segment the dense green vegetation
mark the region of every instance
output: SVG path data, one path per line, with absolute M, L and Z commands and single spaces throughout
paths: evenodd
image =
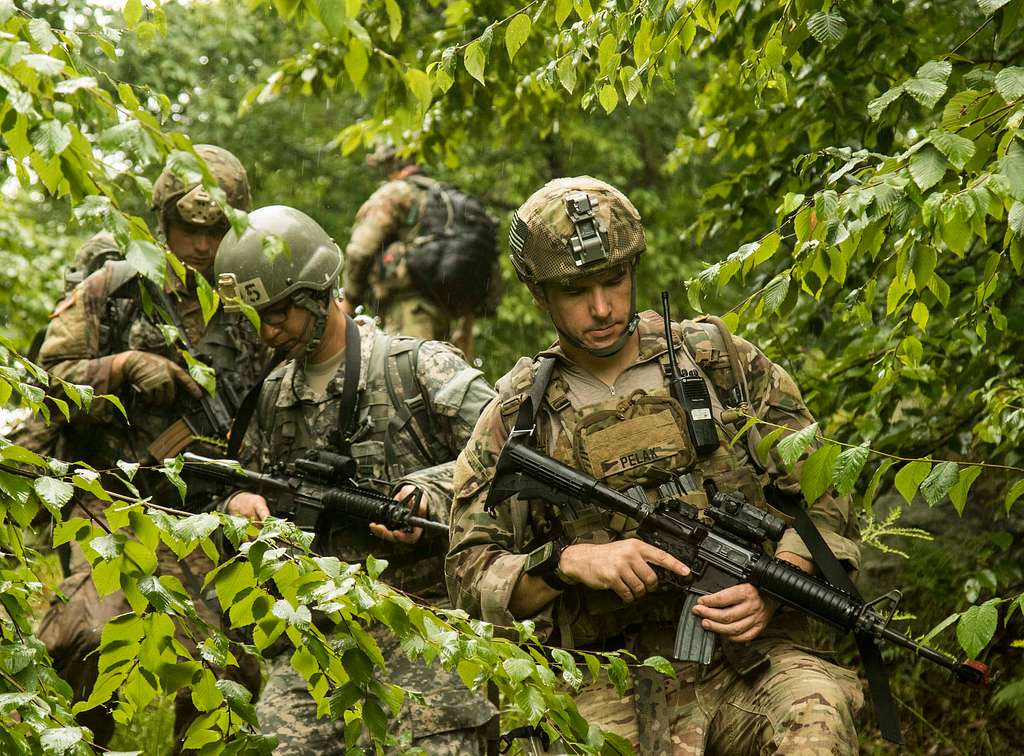
M 131 0 L 111 11 L 76 0 L 0 1 L 0 157 L 4 162 L 0 224 L 0 334 L 3 338 L 0 400 L 57 413 L 61 400 L 89 401 L 72 386 L 45 400 L 19 357 L 62 289 L 62 269 L 77 243 L 99 228 L 113 230 L 150 274 L 164 264 L 147 227 L 147 189 L 170 151 L 209 141 L 231 148 L 249 168 L 256 204 L 287 203 L 308 211 L 343 243 L 356 210 L 378 180 L 362 163 L 366 148 L 383 136 L 405 145 L 434 173 L 476 192 L 502 218 L 550 176 L 590 172 L 626 190 L 646 219 L 649 249 L 641 268 L 641 301 L 653 306 L 662 287 L 673 291 L 676 313 L 716 312 L 794 373 L 821 424 L 803 485 L 810 500 L 830 485 L 856 496 L 866 541 L 881 550 L 904 549 L 910 558 L 880 561 L 879 588 L 904 580 L 911 631 L 994 664 L 992 691 L 956 691 L 939 674 L 900 660 L 895 685 L 913 751 L 1000 753 L 1019 744 L 1024 712 L 1020 495 L 1024 494 L 1024 392 L 1020 280 L 1024 257 L 1024 0 L 845 2 L 710 0 L 437 0 L 414 4 L 383 0 L 163 3 L 153 7 Z M 111 521 L 124 527 L 113 541 L 85 522 L 60 526 L 58 536 L 85 544 L 106 587 L 134 585 L 140 614 L 112 628 L 105 642 L 137 645 L 137 666 L 111 666 L 99 702 L 120 686 L 145 692 L 121 697 L 121 721 L 130 723 L 152 698 L 191 684 L 207 716 L 195 736 L 211 750 L 237 735 L 239 747 L 257 747 L 248 704 L 188 657 L 167 658 L 140 638 L 169 638 L 172 621 L 190 623 L 188 599 L 152 578 L 131 544 L 160 538 L 183 551 L 204 545 L 220 524 L 214 515 L 182 520 L 132 503 Z M 257 644 L 286 631 L 303 651 L 300 662 L 335 706 L 379 734 L 380 715 L 400 694 L 356 678 L 308 620 L 309 584 L 355 582 L 345 595 L 344 625 L 371 666 L 375 655 L 357 628 L 371 617 L 393 624 L 407 600 L 382 590 L 372 577 L 298 551 L 278 554 L 272 543 L 298 537 L 283 526 L 256 535 L 229 521 L 227 537 L 261 542 L 215 577 L 218 593 L 247 596 L 236 621 L 259 627 Z M 0 687 L 7 751 L 82 748 L 62 683 L 53 678 L 30 634 L 38 562 L 18 534 L 40 505 L 56 511 L 76 487 L 99 491 L 92 476 L 42 462 L 14 445 L 0 454 L 47 474 L 33 485 L 0 472 L 0 543 L 5 552 Z M 418 608 L 397 630 L 430 657 L 439 654 L 468 680 L 496 677 L 515 717 L 535 721 L 549 708 L 549 724 L 598 748 L 600 741 L 551 690 L 552 665 L 455 616 L 444 623 Z M 506 268 L 506 297 L 497 317 L 479 324 L 478 352 L 490 378 L 552 338 L 548 325 Z M 935 531 L 933 542 L 905 538 L 909 524 Z M 807 435 L 780 450 L 796 457 L 814 441 Z M 616 680 L 627 665 L 604 659 Z M 882 748 L 866 730 L 865 748 Z

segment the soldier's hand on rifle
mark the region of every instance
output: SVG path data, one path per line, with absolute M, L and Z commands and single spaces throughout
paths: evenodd
M 370 523 L 369 527 L 372 534 L 385 541 L 408 544 L 415 544 L 422 536 L 423 528 L 415 527 L 408 530 L 392 530 L 379 523 Z M 417 488 L 411 484 L 407 484 L 397 491 L 392 498 L 403 504 L 407 504 L 411 497 L 416 497 L 419 493 Z M 429 513 L 425 499 L 421 496 L 418 501 L 418 505 L 414 515 L 422 517 L 427 517 Z
M 146 401 L 152 404 L 166 405 L 174 401 L 179 386 L 194 398 L 199 399 L 202 394 L 202 388 L 177 364 L 163 356 L 143 351 L 132 350 L 116 355 L 111 369 L 113 386 L 126 382 L 138 389 Z
M 767 595 L 763 595 L 749 583 L 742 583 L 700 598 L 693 612 L 703 619 L 702 626 L 706 629 L 736 641 L 745 642 L 755 639 L 764 631 L 778 607 L 778 601 Z M 780 560 L 787 561 L 807 573 L 814 573 L 813 563 L 791 552 L 780 552 L 777 556 Z
M 233 495 L 229 500 L 227 506 L 227 512 L 232 515 L 245 517 L 256 522 L 263 522 L 270 514 L 266 499 L 261 495 L 249 492 L 240 492 Z
M 701 624 L 703 628 L 737 641 L 744 642 L 752 640 L 759 636 L 769 623 L 778 605 L 770 596 L 762 595 L 755 587 L 748 583 L 742 583 L 700 598 L 693 612 L 703 620 Z
M 563 573 L 590 588 L 613 590 L 625 603 L 633 602 L 657 587 L 658 577 L 651 565 L 655 565 L 682 576 L 688 576 L 690 571 L 689 567 L 664 551 L 635 538 L 604 544 L 572 544 L 562 551 L 559 567 Z

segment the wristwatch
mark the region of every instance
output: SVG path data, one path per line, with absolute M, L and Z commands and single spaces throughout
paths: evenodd
M 561 555 L 564 550 L 569 545 L 562 537 L 553 541 L 545 543 L 529 553 L 524 571 L 528 575 L 541 578 L 552 588 L 559 591 L 564 591 L 578 582 L 566 575 L 559 567 Z

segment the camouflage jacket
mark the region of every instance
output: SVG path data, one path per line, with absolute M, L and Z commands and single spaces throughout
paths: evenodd
M 538 445 L 554 458 L 605 480 L 614 487 L 652 483 L 660 467 L 667 474 L 689 472 L 714 480 L 721 491 L 741 490 L 753 503 L 767 509 L 763 488 L 769 483 L 786 492 L 799 492 L 800 465 L 786 474 L 774 458 L 764 467 L 752 461 L 751 452 L 743 443 L 729 444 L 742 422 L 722 423 L 722 397 L 735 382 L 722 337 L 713 325 L 690 321 L 672 324 L 680 370 L 698 369 L 709 384 L 715 418 L 719 420 L 720 446 L 707 457 L 697 458 L 684 429 L 654 427 L 667 433 L 664 454 L 651 436 L 650 426 L 636 434 L 632 411 L 644 401 L 660 411 L 649 416 L 662 419 L 673 415 L 662 363 L 667 351 L 661 316 L 648 311 L 641 316 L 639 357 L 610 388 L 569 363 L 557 345 L 543 354 L 559 359 L 537 419 Z M 450 551 L 446 563 L 446 580 L 455 605 L 484 620 L 507 626 L 514 620 L 507 607 L 530 550 L 560 536 L 571 542 L 601 543 L 631 535 L 628 523 L 594 508 L 568 520 L 543 502 L 511 500 L 499 507 L 494 518 L 482 509 L 496 462 L 539 363 L 524 357 L 498 384 L 498 397 L 483 412 L 471 439 L 456 463 Z M 570 588 L 533 618 L 543 638 L 558 630 L 561 645 L 598 646 L 637 623 L 654 621 L 676 622 L 682 603 L 682 595 L 657 592 L 632 605 L 626 605 L 610 591 L 596 591 L 579 586 Z M 733 337 L 746 378 L 753 413 L 767 421 L 799 430 L 814 421 L 788 373 L 744 339 Z M 838 558 L 853 570 L 859 563 L 858 529 L 848 499 L 825 494 L 811 509 L 811 517 Z M 638 454 L 621 445 L 624 453 L 613 453 L 605 476 L 593 456 L 602 444 L 627 444 L 630 435 L 636 436 Z M 788 530 L 776 548 L 810 558 L 810 553 L 794 530 Z M 589 401 L 600 391 L 608 398 L 604 401 Z
M 466 364 L 452 346 L 439 342 L 389 336 L 380 331 L 369 318 L 356 318 L 360 336 L 360 368 L 356 417 L 340 435 L 339 409 L 346 375 L 344 360 L 321 398 L 314 397 L 296 360 L 277 367 L 263 386 L 256 414 L 244 442 L 240 462 L 255 470 L 271 470 L 293 461 L 309 449 L 326 449 L 351 455 L 358 465 L 357 478 L 373 482 L 384 494 L 400 482 L 412 482 L 427 494 L 430 518 L 447 523 L 453 461 L 468 440 L 479 414 L 495 394 L 479 371 Z M 447 546 L 444 536 L 426 535 L 414 546 L 388 543 L 372 535 L 364 522 L 336 522 L 329 532 L 318 534 L 318 549 L 347 561 L 362 561 L 369 554 L 390 561 L 383 578 L 400 589 L 435 602 L 446 600 L 442 579 L 442 556 Z M 403 371 L 401 360 L 409 360 Z
M 405 267 L 405 259 L 409 241 L 414 238 L 425 195 L 424 190 L 411 180 L 401 179 L 390 181 L 379 187 L 359 209 L 345 255 L 343 287 L 345 297 L 355 305 L 372 301 L 376 304 L 405 296 L 419 296 Z M 415 180 L 423 182 L 431 179 L 417 175 Z
M 167 327 L 144 314 L 140 296 L 140 278 L 131 265 L 124 261 L 111 261 L 81 282 L 54 311 L 39 355 L 42 366 L 58 377 L 69 382 L 91 385 L 97 394 L 110 393 L 110 371 L 115 355 L 128 349 L 157 353 L 188 368 L 177 347 L 169 345 L 162 329 Z M 70 445 L 67 454 L 102 469 L 112 467 L 118 459 L 143 463 L 154 463 L 147 450 L 155 438 L 181 417 L 187 400 L 180 391 L 178 400 L 169 407 L 146 406 L 130 386 L 121 386 L 114 392 L 126 407 L 130 423 L 108 402 L 97 402 L 93 412 L 77 417 L 75 424 L 88 427 L 88 433 L 76 433 L 84 442 Z M 217 311 L 206 325 L 196 295 L 186 291 L 179 299 L 172 295 L 193 347 L 194 356 L 215 370 L 219 387 L 229 383 L 239 399 L 254 385 L 268 354 L 244 316 Z

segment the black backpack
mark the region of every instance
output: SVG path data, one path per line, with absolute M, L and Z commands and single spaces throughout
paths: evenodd
M 490 315 L 496 308 L 500 283 L 496 235 L 498 223 L 488 215 L 480 201 L 455 187 L 424 177 L 413 176 L 407 179 L 426 193 L 421 209 L 417 236 L 410 240 L 406 261 L 407 270 L 417 290 L 452 315 Z

